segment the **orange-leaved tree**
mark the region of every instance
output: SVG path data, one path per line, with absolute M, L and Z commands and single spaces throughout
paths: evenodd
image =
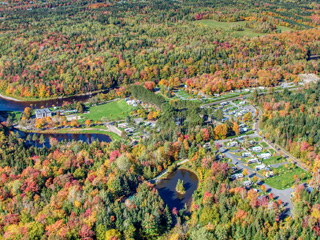
M 89 119 L 85 121 L 85 124 L 88 126 L 90 126 L 91 122 L 91 120 Z

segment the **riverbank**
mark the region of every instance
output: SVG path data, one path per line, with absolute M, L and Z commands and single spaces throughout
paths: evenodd
M 13 97 L 9 96 L 3 92 L 0 92 L 0 98 L 2 98 L 10 101 L 21 102 L 39 102 L 43 101 L 56 100 L 69 98 L 76 97 L 87 96 L 100 93 L 107 91 L 108 90 L 96 90 L 98 91 L 94 91 L 86 93 L 72 95 L 66 96 L 43 98 L 28 98 L 15 96 Z
M 110 137 L 112 141 L 113 140 L 117 140 L 121 139 L 121 137 L 114 133 L 106 130 L 100 129 L 83 129 L 73 128 L 69 128 L 67 129 L 63 129 L 51 130 L 53 129 L 45 130 L 31 130 L 33 131 L 27 130 L 21 130 L 28 133 L 49 134 L 102 134 Z

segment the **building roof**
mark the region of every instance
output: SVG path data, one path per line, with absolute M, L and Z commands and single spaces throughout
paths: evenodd
M 45 108 L 41 109 L 36 109 L 35 112 L 37 114 L 46 114 L 51 113 L 51 110 L 48 108 Z

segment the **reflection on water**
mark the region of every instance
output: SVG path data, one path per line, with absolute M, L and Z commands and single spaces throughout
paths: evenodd
M 196 175 L 192 172 L 188 170 L 184 169 L 178 169 L 178 170 L 168 175 L 167 179 L 160 181 L 156 186 L 160 195 L 165 202 L 171 209 L 175 207 L 179 210 L 185 207 L 186 203 L 189 209 L 192 199 L 193 192 L 197 189 L 198 185 L 198 179 Z M 179 179 L 183 180 L 186 193 L 184 194 L 180 194 L 175 191 L 176 185 Z
M 30 133 L 26 133 L 22 131 L 19 131 L 20 136 L 25 139 L 26 139 L 28 134 L 29 136 L 30 134 L 31 140 L 26 143 L 34 146 L 41 147 L 44 145 L 38 141 L 32 141 L 33 135 L 37 135 L 39 140 L 41 134 L 42 135 L 44 136 L 45 140 L 44 146 L 45 146 L 50 149 L 50 143 L 49 141 L 50 137 L 56 138 L 59 142 L 62 141 L 72 141 L 70 140 L 78 141 L 82 141 L 87 143 L 90 144 L 95 141 L 98 140 L 101 142 L 111 142 L 111 138 L 107 135 L 101 134 L 87 133 L 89 134 L 70 134 L 72 133 L 64 134 L 46 134 Z
M 0 111 L 23 111 L 26 107 L 41 108 L 41 106 L 48 107 L 52 107 L 52 105 L 59 106 L 60 106 L 66 101 L 70 102 L 77 101 L 85 102 L 86 101 L 91 97 L 94 95 L 79 95 L 81 96 L 76 96 L 64 98 L 55 99 L 38 101 L 24 101 L 22 102 L 10 100 L 5 99 L 0 97 Z

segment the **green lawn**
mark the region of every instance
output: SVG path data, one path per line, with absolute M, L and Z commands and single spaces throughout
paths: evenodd
M 275 150 L 271 148 L 269 149 L 268 149 L 272 155 L 273 154 L 275 153 Z
M 267 143 L 263 142 L 261 142 L 260 145 L 264 148 L 268 147 Z
M 275 164 L 280 163 L 282 163 L 286 161 L 286 159 L 282 157 L 276 156 L 278 157 L 270 157 L 269 159 L 261 160 L 260 158 L 261 163 L 266 165 L 266 166 Z M 247 165 L 253 169 L 256 168 L 254 167 L 261 164 L 255 163 Z M 265 170 L 261 171 L 264 172 L 264 171 Z M 282 167 L 281 165 L 280 167 Z
M 180 89 L 179 91 L 174 94 L 181 97 L 182 97 L 186 99 L 197 99 L 192 101 L 198 101 L 198 99 L 196 95 L 194 95 L 190 94 L 185 91 Z
M 231 151 L 238 150 L 240 148 L 236 146 L 234 147 L 229 147 L 227 148 Z
M 117 101 L 111 102 L 101 105 L 94 106 L 89 108 L 90 113 L 86 114 L 82 114 L 82 115 L 85 119 L 89 119 L 93 121 L 101 121 L 102 117 L 106 117 L 110 120 L 118 120 L 123 119 L 133 110 L 132 106 L 127 104 L 125 100 L 121 100 Z
M 310 174 L 308 174 L 302 169 L 298 167 L 295 168 L 290 170 L 285 168 L 284 166 L 280 166 L 277 170 L 281 170 L 282 172 L 276 176 L 265 179 L 265 183 L 277 189 L 285 189 L 290 187 L 294 184 L 295 180 L 294 175 L 298 175 L 297 176 L 302 182 L 304 182 L 311 177 Z M 301 174 L 304 174 L 304 178 L 302 178 Z
M 199 22 L 203 23 L 205 25 L 215 28 L 219 29 L 219 28 L 227 32 L 228 32 L 237 37 L 241 37 L 245 36 L 250 37 L 256 37 L 266 35 L 269 33 L 257 33 L 253 31 L 254 30 L 248 28 L 244 28 L 244 31 L 234 31 L 230 30 L 230 27 L 235 24 L 238 24 L 244 26 L 246 22 L 245 21 L 237 22 L 218 22 L 214 20 L 201 20 L 197 22 Z M 293 30 L 289 28 L 281 26 L 277 26 L 277 29 L 281 30 L 281 32 Z
M 260 137 L 255 137 L 254 140 L 255 142 L 259 142 L 261 139 Z
M 233 154 L 239 157 L 243 156 L 242 155 L 243 152 L 244 154 L 243 150 L 242 152 L 234 152 Z
M 285 162 L 286 160 L 285 158 L 278 156 L 276 157 L 271 157 L 268 159 L 262 160 L 263 163 L 267 165 L 271 165 L 273 164 Z

